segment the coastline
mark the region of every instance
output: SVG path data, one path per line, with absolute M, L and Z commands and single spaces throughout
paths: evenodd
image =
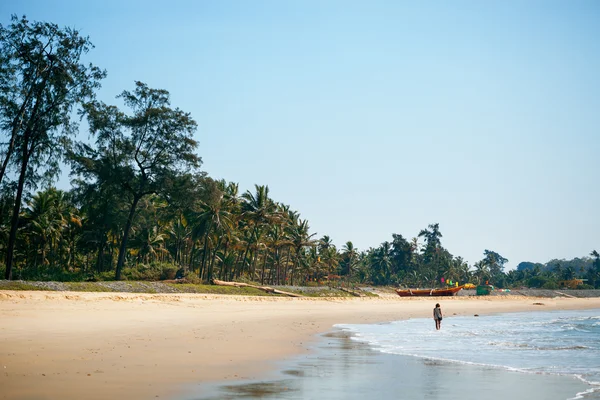
M 259 379 L 211 382 L 192 385 L 176 400 L 236 400 L 252 398 L 286 400 L 309 399 L 337 399 L 360 400 L 371 398 L 405 398 L 411 399 L 430 398 L 441 400 L 478 400 L 482 398 L 508 398 L 516 400 L 544 399 L 548 400 L 585 399 L 585 394 L 590 393 L 590 386 L 572 376 L 554 374 L 526 373 L 490 365 L 473 364 L 387 353 L 376 350 L 366 343 L 353 340 L 354 333 L 344 330 L 337 329 L 329 333 L 319 335 L 319 341 L 312 346 L 312 353 L 305 355 L 298 355 L 288 360 L 276 362 L 276 370 L 268 372 Z
M 176 397 L 184 385 L 213 381 L 255 379 L 274 369 L 274 361 L 287 359 L 311 352 L 311 344 L 318 340 L 317 334 L 331 331 L 335 324 L 380 322 L 412 318 L 430 317 L 434 302 L 440 302 L 445 315 L 471 315 L 503 312 L 600 308 L 600 298 L 538 298 L 514 296 L 505 297 L 402 298 L 391 296 L 378 298 L 330 299 L 231 296 L 220 295 L 46 292 L 0 291 L 0 375 L 1 399 L 35 398 L 40 399 L 102 399 L 108 397 L 138 399 Z

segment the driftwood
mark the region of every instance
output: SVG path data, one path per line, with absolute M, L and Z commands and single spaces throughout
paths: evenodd
M 302 295 L 283 291 L 269 287 L 265 286 L 259 286 L 236 282 L 229 282 L 213 279 L 213 283 L 216 285 L 223 286 L 246 287 L 250 287 L 264 291 L 268 293 L 279 294 L 286 295 L 292 297 L 303 297 Z

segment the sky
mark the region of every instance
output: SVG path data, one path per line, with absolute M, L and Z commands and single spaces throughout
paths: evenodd
M 328 234 L 339 248 L 349 240 L 362 251 L 391 240 L 394 232 L 410 240 L 430 224 L 439 222 L 443 246 L 471 264 L 483 258 L 484 249 L 494 250 L 509 260 L 507 270 L 524 261 L 540 262 L 586 256 L 600 245 L 600 5 L 598 1 L 477 1 L 429 2 L 324 0 L 107 1 L 0 1 L 0 24 L 8 25 L 11 13 L 78 29 L 96 45 L 85 59 L 109 72 L 97 97 L 110 104 L 119 104 L 115 96 L 124 90 L 133 90 L 135 80 L 170 91 L 172 105 L 191 113 L 198 124 L 196 136 L 204 169 L 211 177 L 239 183 L 241 193 L 268 184 L 272 198 L 298 211 L 318 237 Z M 63 176 L 57 186 L 69 188 L 69 176 Z

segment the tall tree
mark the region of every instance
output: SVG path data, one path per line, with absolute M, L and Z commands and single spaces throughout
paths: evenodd
M 148 195 L 162 193 L 164 188 L 172 186 L 171 182 L 179 176 L 198 167 L 201 161 L 195 152 L 197 144 L 193 137 L 197 124 L 188 113 L 170 107 L 170 94 L 165 90 L 153 89 L 141 82 L 137 82 L 133 92 L 125 91 L 119 96 L 131 110 L 131 115 L 123 113 L 116 107 L 97 102 L 91 103 L 86 107 L 91 132 L 97 136 L 97 150 L 86 148 L 85 154 L 73 154 L 73 161 L 86 171 L 87 176 L 103 184 L 119 186 L 128 199 L 129 205 L 126 222 L 122 233 L 116 269 L 116 279 L 120 279 L 127 249 L 127 244 L 136 209 L 140 200 Z
M 434 259 L 438 251 L 441 246 L 441 239 L 442 235 L 439 229 L 439 223 L 437 223 L 428 225 L 428 229 L 424 229 L 420 231 L 418 237 L 425 237 L 425 246 L 422 251 L 423 251 L 423 255 L 424 261 L 427 264 L 431 263 Z
M 13 15 L 11 26 L 5 27 L 0 25 L 0 130 L 8 139 L 2 150 L 3 157 L 0 168 L 0 183 L 5 179 L 7 170 L 13 166 L 18 177 L 6 255 L 6 280 L 11 278 L 14 259 L 14 250 L 24 189 L 27 183 L 32 186 L 43 177 L 54 177 L 58 172 L 59 162 L 69 135 L 76 131 L 76 126 L 71 117 L 74 106 L 92 98 L 106 72 L 92 65 L 86 66 L 80 62 L 81 56 L 89 51 L 93 46 L 87 37 L 82 37 L 76 29 L 58 27 L 55 23 L 31 22 L 24 17 L 20 19 Z
M 290 280 L 290 284 L 294 285 L 294 280 L 297 270 L 302 263 L 305 253 L 304 249 L 311 248 L 315 248 L 317 241 L 312 239 L 316 234 L 309 234 L 310 227 L 309 229 L 308 221 L 298 218 L 295 224 L 290 229 L 290 239 L 294 250 L 295 256 L 292 266 L 292 270 Z
M 400 234 L 392 234 L 393 239 L 392 244 L 392 256 L 394 260 L 395 268 L 397 270 L 408 272 L 411 268 L 411 264 L 413 248 L 409 242 Z
M 496 252 L 485 249 L 484 254 L 484 259 L 482 260 L 489 270 L 492 277 L 498 276 L 504 272 L 504 265 L 509 261 Z
M 600 253 L 594 249 L 589 255 L 593 257 L 593 262 L 592 266 L 588 270 L 586 276 L 588 280 L 588 284 L 589 284 L 596 288 L 600 288 Z
M 358 262 L 358 252 L 357 250 L 351 241 L 347 241 L 343 248 L 343 259 L 345 267 L 343 272 L 346 276 L 349 281 L 352 277 L 352 274 L 355 269 Z
M 247 248 L 242 261 L 245 262 L 247 254 L 252 245 L 257 245 L 260 239 L 266 225 L 279 219 L 279 215 L 277 211 L 276 203 L 269 197 L 269 190 L 268 186 L 255 185 L 255 193 L 250 192 L 249 190 L 242 194 L 243 203 L 242 204 L 242 216 L 248 223 L 251 228 L 250 234 L 248 238 Z M 250 263 L 252 270 L 250 273 L 254 274 L 254 264 Z M 256 257 L 252 258 L 256 261 Z

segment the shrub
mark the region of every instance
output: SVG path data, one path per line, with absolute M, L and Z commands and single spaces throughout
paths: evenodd
M 171 280 L 175 279 L 178 268 L 175 266 L 171 264 L 167 265 L 163 265 L 162 268 L 160 279 L 163 280 Z
M 553 281 L 546 281 L 542 286 L 543 289 L 555 290 L 559 288 L 557 282 Z
M 202 283 L 201 279 L 199 278 L 197 274 L 192 271 L 188 271 L 187 273 L 183 274 L 183 279 L 184 279 L 186 283 L 194 284 L 198 284 Z
M 175 279 L 178 268 L 176 265 L 169 263 L 153 262 L 148 265 L 146 264 L 139 264 L 134 267 L 123 268 L 122 276 L 127 280 L 140 281 L 154 281 Z
M 530 278 L 527 282 L 527 286 L 531 287 L 532 288 L 541 288 L 547 281 L 548 280 L 543 277 L 539 276 L 537 276 Z

